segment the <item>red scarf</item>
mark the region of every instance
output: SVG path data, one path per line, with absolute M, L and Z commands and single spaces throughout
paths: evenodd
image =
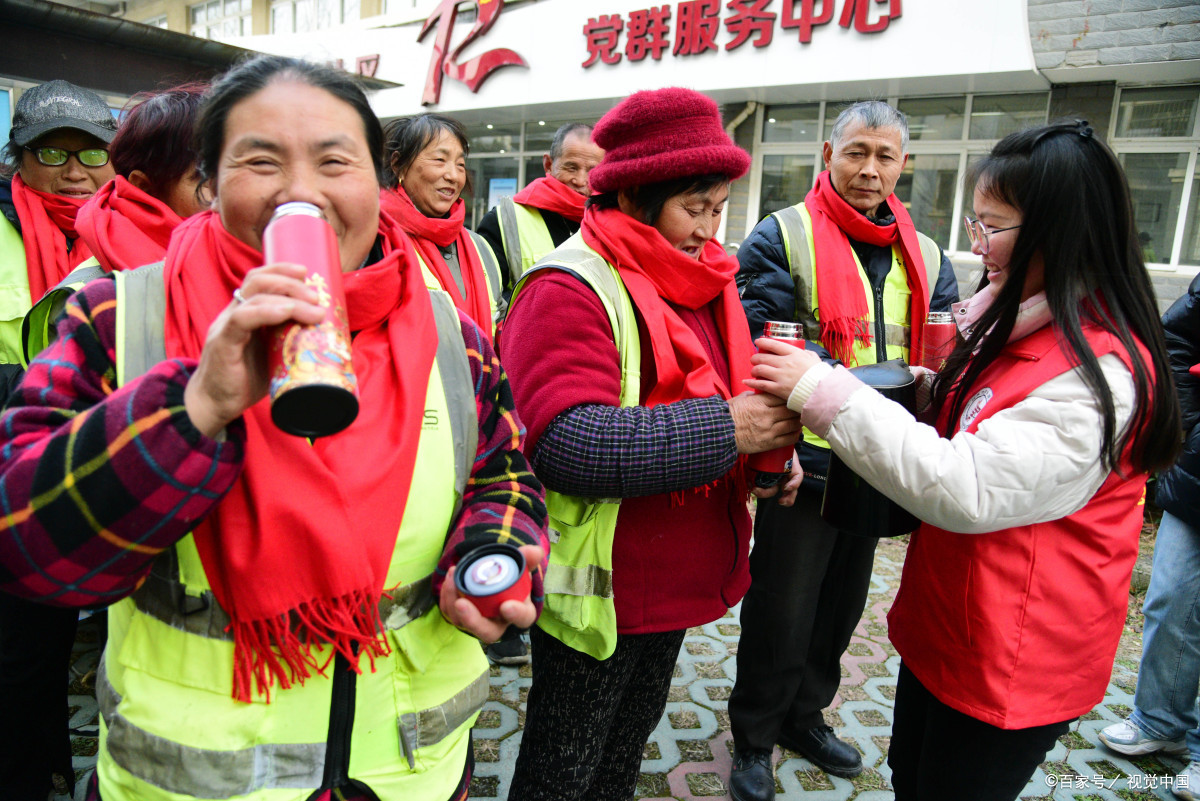
M 576 223 L 580 222 L 583 217 L 586 197 L 576 192 L 564 183 L 552 177 L 544 176 L 533 181 L 513 197 L 513 202 L 539 209 L 554 212 Z
M 36 303 L 48 290 L 56 285 L 91 254 L 87 244 L 76 239 L 75 223 L 77 214 L 87 198 L 74 198 L 44 192 L 27 187 L 18 174 L 13 177 L 11 184 L 14 204 L 21 225 L 31 299 L 31 303 Z M 75 240 L 71 249 L 67 249 L 67 239 Z
M 407 238 L 387 215 L 381 215 L 380 231 L 386 256 L 380 262 L 344 276 L 360 399 L 359 417 L 344 432 L 312 442 L 280 432 L 271 422 L 266 398 L 242 414 L 247 430 L 245 466 L 237 484 L 193 534 L 214 595 L 231 616 L 234 650 L 233 698 L 250 701 L 252 676 L 257 694 L 267 696 L 276 680 L 285 689 L 326 668 L 311 648 L 329 643 L 358 670 L 361 653 L 372 659 L 389 651 L 377 610 L 415 466 L 426 392 L 437 340 L 433 309 Z M 227 305 L 249 270 L 263 263 L 261 254 L 228 234 L 215 213 L 206 210 L 178 226 L 166 254 L 167 309 L 166 334 L 167 356 L 199 358 L 210 324 Z
M 616 209 L 586 209 L 581 229 L 585 242 L 616 268 L 649 333 L 657 380 L 643 403 L 649 407 L 689 398 L 701 398 L 716 395 L 729 399 L 733 393 L 712 367 L 698 338 L 667 302 L 694 310 L 715 301 L 714 311 L 729 366 L 732 389 L 741 392 L 744 379 L 750 377 L 750 358 L 754 351 L 746 319 L 734 281 L 739 265 L 714 239 L 707 242 L 698 261 L 669 245 L 657 230 Z
M 868 301 L 849 239 L 879 246 L 899 245 L 911 292 L 910 309 L 910 354 L 919 355 L 924 321 L 928 308 L 930 292 L 915 228 L 908 212 L 893 192 L 885 201 L 895 218 L 891 225 L 877 225 L 847 203 L 833 188 L 828 170 L 818 176 L 815 187 L 805 197 L 805 207 L 810 212 L 815 253 L 815 275 L 822 342 L 832 355 L 849 365 L 855 364 L 854 340 L 865 346 L 871 343 Z
M 427 267 L 433 272 L 442 288 L 450 294 L 456 306 L 474 320 L 483 332 L 490 338 L 493 326 L 490 291 L 481 260 L 468 231 L 464 226 L 465 202 L 460 198 L 454 202 L 447 218 L 427 217 L 417 209 L 403 187 L 399 186 L 394 190 L 381 190 L 381 207 L 397 221 L 404 232 L 409 235 Z M 459 290 L 456 280 L 438 248 L 444 248 L 455 242 L 466 298 Z
M 85 242 L 106 271 L 131 269 L 159 261 L 164 258 L 172 231 L 180 224 L 181 218 L 166 204 L 133 185 L 121 175 L 101 186 L 98 191 L 79 211 L 76 226 L 81 241 Z

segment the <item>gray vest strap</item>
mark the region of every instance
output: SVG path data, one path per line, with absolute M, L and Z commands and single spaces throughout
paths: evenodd
M 500 320 L 504 318 L 507 305 L 503 298 L 503 284 L 498 264 L 490 245 L 483 237 L 473 231 L 467 230 L 483 265 L 492 298 L 495 299 L 497 308 L 495 320 Z
M 515 204 L 511 197 L 502 198 L 497 206 L 497 213 L 506 257 L 508 262 L 510 274 L 514 285 L 521 277 L 523 259 L 520 240 L 520 235 L 515 210 Z
M 811 255 L 808 245 L 808 235 L 800 212 L 794 205 L 772 214 L 785 230 L 787 246 L 786 257 L 793 280 L 795 296 L 795 319 L 803 326 L 806 338 L 815 341 L 820 340 L 820 329 L 812 308 L 812 294 L 813 268 Z
M 117 343 L 117 359 L 123 382 L 127 382 L 144 374 L 166 358 L 165 339 L 166 292 L 164 271 L 165 263 L 161 261 L 121 273 L 118 281 L 119 293 L 118 304 L 124 304 L 125 334 Z
M 466 485 L 472 469 L 478 448 L 478 421 L 474 387 L 458 314 L 451 297 L 445 291 L 429 290 L 438 334 L 437 361 L 450 413 L 450 421 L 455 454 L 455 480 L 457 496 L 454 517 L 458 515 Z

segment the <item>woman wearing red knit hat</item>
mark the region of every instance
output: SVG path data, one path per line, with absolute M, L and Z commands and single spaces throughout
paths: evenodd
M 673 669 L 686 629 L 720 618 L 748 589 L 749 495 L 743 455 L 795 442 L 799 422 L 775 401 L 741 391 L 754 350 L 733 280 L 738 267 L 714 238 L 732 181 L 747 172 L 749 156 L 729 140 L 715 102 L 691 90 L 675 88 L 635 93 L 618 105 L 594 128 L 593 141 L 607 153 L 590 177 L 593 190 L 580 229 L 516 285 L 500 348 L 528 434 L 525 450 L 546 488 L 555 541 L 542 620 L 532 632 L 533 680 L 510 799 L 629 799 L 633 795 L 644 745 L 664 710 Z M 782 488 L 794 497 L 798 476 Z

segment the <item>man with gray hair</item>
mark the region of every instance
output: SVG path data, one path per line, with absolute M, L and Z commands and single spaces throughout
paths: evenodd
M 884 102 L 858 102 L 841 112 L 823 149 L 825 168 L 804 201 L 760 221 L 738 251 L 739 286 L 752 333 L 760 337 L 768 319 L 802 323 L 807 348 L 852 367 L 901 357 L 910 363 L 919 358 L 922 326 L 928 311 L 948 311 L 959 295 L 952 266 L 936 243 L 915 231 L 911 217 L 893 192 L 907 159 L 908 131 L 906 116 Z M 796 454 L 806 476 L 793 506 L 786 507 L 772 500 L 758 501 L 750 563 L 752 585 L 742 604 L 736 683 L 728 705 L 735 748 L 730 785 L 734 801 L 770 801 L 774 796 L 771 756 L 775 743 L 797 752 L 828 773 L 849 778 L 862 771 L 861 753 L 826 726 L 822 711 L 832 702 L 840 681 L 840 661 L 866 604 L 876 540 L 836 529 L 821 518 L 820 509 L 830 453 L 827 444 L 806 429 Z
M 588 174 L 602 160 L 604 151 L 591 141 L 592 126 L 577 122 L 564 124 L 556 131 L 549 153 L 543 155 L 544 176 L 533 181 L 512 198 L 505 198 L 482 218 L 476 230 L 492 246 L 509 293 L 524 271 L 580 229 L 586 199 L 590 194 Z

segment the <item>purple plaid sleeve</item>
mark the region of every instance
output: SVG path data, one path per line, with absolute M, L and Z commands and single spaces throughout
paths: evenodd
M 193 427 L 183 405 L 183 389 L 196 364 L 185 360 L 167 360 L 124 387 L 114 389 L 115 285 L 110 279 L 91 283 L 69 301 L 54 344 L 33 361 L 0 424 L 0 590 L 58 606 L 81 607 L 109 604 L 136 590 L 156 555 L 185 535 L 224 496 L 241 471 L 245 432 L 240 423 L 231 424 L 223 443 L 206 437 Z
M 479 440 L 475 462 L 465 490 L 461 512 L 434 577 L 434 597 L 438 594 L 449 567 L 476 547 L 497 542 L 540 546 L 548 557 L 550 549 L 547 532 L 547 515 L 542 485 L 532 472 L 522 452 L 525 430 L 517 415 L 510 385 L 491 343 L 471 320 L 460 312 L 463 337 L 475 386 L 479 427 Z M 532 601 L 541 609 L 545 566 L 545 562 L 532 570 Z
M 734 424 L 727 402 L 715 395 L 709 398 L 688 399 L 652 407 L 617 407 L 594 404 L 575 406 L 559 415 L 545 430 L 532 455 L 533 468 L 548 489 L 584 497 L 623 497 L 648 496 L 701 486 L 722 477 L 735 465 L 737 454 Z

